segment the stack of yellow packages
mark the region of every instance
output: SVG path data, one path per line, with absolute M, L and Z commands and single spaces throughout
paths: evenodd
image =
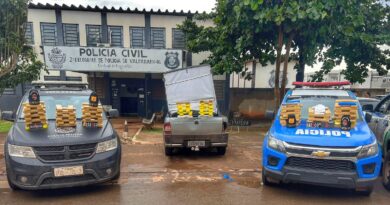
M 309 108 L 309 114 L 307 122 L 320 122 L 329 123 L 331 119 L 331 112 L 329 108 L 321 104 L 319 104 L 315 106 Z
M 346 100 L 340 99 L 342 100 L 336 100 L 335 103 L 335 107 L 334 120 L 336 128 L 341 126 L 341 120 L 343 116 L 349 116 L 351 124 L 351 127 L 354 127 L 356 125 L 358 109 L 358 103 L 356 100 L 344 99 Z
M 35 126 L 39 127 L 46 128 L 48 127 L 48 123 L 46 117 L 46 108 L 44 102 L 40 102 L 39 104 L 34 105 L 27 102 L 25 103 L 23 103 L 23 110 L 25 122 L 25 128 L 26 130 L 30 130 L 31 127 L 35 127 Z
M 75 108 L 71 105 L 70 105 L 67 107 L 63 107 L 60 105 L 56 105 L 56 126 L 59 127 L 76 127 L 76 112 Z
M 282 126 L 286 126 L 287 124 L 287 120 L 289 115 L 294 115 L 296 120 L 296 124 L 299 124 L 301 119 L 301 110 L 302 104 L 297 103 L 294 103 L 290 104 L 283 104 L 281 108 L 280 118 L 280 122 Z
M 207 101 L 200 101 L 199 110 L 199 115 L 202 116 L 213 116 L 214 108 L 213 101 L 211 100 Z
M 92 106 L 88 103 L 83 103 L 82 106 L 82 122 L 84 127 L 99 127 L 99 128 L 103 127 L 103 121 L 102 117 L 103 109 L 101 105 L 99 106 Z
M 177 112 L 179 117 L 188 116 L 193 116 L 192 109 L 191 111 L 191 106 L 189 102 L 185 102 L 183 103 L 176 103 L 177 105 Z

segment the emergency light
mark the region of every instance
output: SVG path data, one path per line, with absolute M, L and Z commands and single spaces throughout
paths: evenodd
M 350 85 L 352 84 L 348 81 L 341 81 L 339 82 L 293 82 L 292 85 L 306 87 L 326 87 L 341 86 Z

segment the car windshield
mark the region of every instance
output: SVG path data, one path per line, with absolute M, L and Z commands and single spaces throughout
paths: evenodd
M 56 117 L 56 105 L 67 106 L 72 105 L 76 110 L 76 117 L 81 120 L 82 114 L 82 104 L 85 103 L 89 102 L 89 96 L 81 95 L 53 95 L 49 96 L 41 95 L 39 100 L 45 102 L 46 112 L 46 116 L 48 120 L 54 120 Z M 23 108 L 22 106 L 22 110 L 19 113 L 19 119 L 24 119 Z M 28 102 L 28 98 L 25 98 L 24 102 Z M 103 117 L 104 119 L 104 115 L 103 113 Z
M 314 96 L 316 95 L 309 96 L 305 95 L 307 96 L 289 96 L 286 102 L 289 103 L 299 103 L 302 105 L 301 112 L 301 118 L 304 119 L 308 119 L 309 112 L 309 108 L 316 107 L 314 106 L 319 106 L 324 107 L 329 109 L 332 118 L 334 117 L 335 103 L 336 100 L 340 100 L 343 99 L 348 100 L 352 100 L 354 99 L 348 96 Z M 360 120 L 360 117 L 358 112 L 358 116 L 357 119 Z

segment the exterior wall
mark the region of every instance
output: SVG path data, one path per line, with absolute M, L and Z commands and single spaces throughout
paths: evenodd
M 251 79 L 245 79 L 245 74 L 243 77 L 241 73 L 235 73 L 231 74 L 230 79 L 230 87 L 233 88 L 273 88 L 274 80 L 274 72 L 275 66 L 274 64 L 270 64 L 263 66 L 258 62 L 256 62 L 256 70 L 253 69 L 253 61 L 246 63 L 245 67 L 246 71 L 246 75 L 251 75 Z M 289 62 L 287 72 L 287 88 L 292 88 L 292 82 L 294 82 L 296 77 L 296 71 L 293 69 L 296 62 Z M 282 76 L 282 67 L 279 75 Z
M 28 18 L 27 16 L 28 22 L 33 22 L 33 28 L 34 44 L 33 46 L 34 50 L 38 55 L 38 59 L 43 62 L 44 60 L 43 55 L 40 54 L 41 50 L 39 46 L 41 45 L 41 37 L 40 26 L 41 22 L 50 23 L 56 23 L 55 11 L 53 10 L 33 9 L 28 9 Z
M 151 27 L 161 27 L 165 28 L 165 34 L 166 40 L 165 38 L 166 48 L 172 48 L 172 30 L 173 28 L 177 28 L 177 25 L 182 23 L 186 18 L 181 16 L 175 16 L 157 15 L 151 15 Z
M 123 26 L 123 42 L 124 47 L 130 47 L 131 38 L 130 33 L 129 31 L 130 27 L 145 27 L 145 16 L 142 14 L 136 14 L 116 13 L 107 13 L 107 24 L 110 26 Z
M 271 110 L 275 109 L 275 106 L 273 96 L 273 89 L 252 89 L 234 88 L 230 88 L 230 112 L 239 112 L 244 118 L 251 119 L 264 119 L 266 110 Z
M 78 24 L 79 26 L 79 32 L 80 46 L 86 46 L 87 44 L 86 31 L 86 25 L 89 24 L 97 25 L 101 25 L 101 15 L 99 12 L 95 12 L 75 11 L 67 11 L 65 10 L 60 12 L 62 12 L 62 21 L 63 23 L 67 23 Z

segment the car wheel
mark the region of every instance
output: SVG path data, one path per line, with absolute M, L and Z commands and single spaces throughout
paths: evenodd
M 226 151 L 226 147 L 217 147 L 217 154 L 220 155 L 225 155 Z
M 121 174 L 119 170 L 118 173 L 111 181 L 112 184 L 118 184 L 120 177 Z
M 366 187 L 366 189 L 364 190 L 360 190 L 356 191 L 358 195 L 364 196 L 368 196 L 366 197 L 370 196 L 373 190 L 373 186 L 369 186 L 371 187 Z
M 382 178 L 384 187 L 388 190 L 390 190 L 390 152 L 388 152 L 387 155 L 384 160 L 382 167 L 382 172 L 383 176 Z
M 7 181 L 10 188 L 14 191 L 22 190 L 19 188 L 19 187 L 12 183 L 11 179 L 10 181 L 8 170 L 7 171 Z
M 167 147 L 165 147 L 165 155 L 168 156 L 172 156 L 173 154 L 173 148 Z
M 263 167 L 262 172 L 262 181 L 263 185 L 268 186 L 272 185 L 272 184 L 268 179 L 266 175 L 265 177 L 265 171 Z

